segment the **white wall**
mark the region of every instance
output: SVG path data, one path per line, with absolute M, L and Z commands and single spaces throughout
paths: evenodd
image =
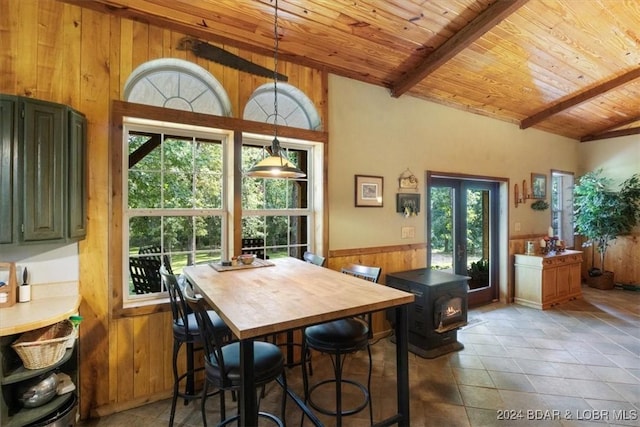
M 635 173 L 640 173 L 640 135 L 632 135 L 632 136 L 589 142 L 580 144 L 580 153 L 579 172 L 578 176 L 587 172 L 602 168 L 604 175 L 611 178 L 614 182 L 619 183 L 627 179 Z
M 0 261 L 5 262 L 16 262 L 18 283 L 22 283 L 22 267 L 27 266 L 29 283 L 33 285 L 66 282 L 78 282 L 79 274 L 78 243 L 63 245 L 44 244 L 16 246 L 12 247 L 0 247 Z M 0 280 L 4 280 L 1 276 Z
M 426 170 L 506 178 L 510 179 L 508 213 L 510 235 L 545 234 L 550 222 L 550 210 L 541 212 L 532 210 L 529 202 L 514 209 L 512 197 L 514 184 L 526 179 L 529 184 L 531 172 L 546 174 L 549 178 L 551 169 L 577 172 L 579 143 L 574 140 L 532 129 L 522 130 L 516 125 L 473 114 L 404 95 L 398 99 L 391 97 L 386 89 L 332 75 L 329 78 L 329 210 L 330 250 L 425 242 L 424 187 Z M 395 211 L 395 195 L 398 191 L 398 178 L 408 167 L 419 179 L 422 207 L 420 216 L 406 219 Z M 354 178 L 354 174 L 384 176 L 384 208 L 354 208 Z M 402 226 L 414 226 L 417 233 L 415 239 L 401 239 Z M 516 223 L 520 223 L 520 231 L 515 230 Z

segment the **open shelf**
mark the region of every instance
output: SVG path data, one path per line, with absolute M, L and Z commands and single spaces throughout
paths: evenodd
M 16 354 L 17 365 L 15 361 L 9 365 L 12 365 L 4 374 L 0 379 L 0 385 L 7 385 L 23 381 L 28 379 L 33 378 L 48 372 L 62 365 L 70 359 L 73 354 L 74 348 L 67 348 L 62 359 L 54 364 L 44 368 L 38 369 L 28 369 L 23 366 L 18 356 Z
M 21 427 L 27 425 L 43 418 L 53 413 L 64 405 L 74 396 L 74 392 L 70 392 L 65 394 L 57 396 L 51 401 L 44 405 L 34 408 L 22 408 L 16 413 L 12 415 L 9 419 L 5 427 Z

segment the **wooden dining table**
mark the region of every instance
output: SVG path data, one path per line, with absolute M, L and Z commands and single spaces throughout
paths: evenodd
M 375 425 L 390 425 L 409 426 L 408 332 L 408 305 L 414 301 L 413 294 L 314 265 L 292 257 L 272 259 L 253 268 L 242 268 L 219 271 L 208 264 L 185 267 L 183 272 L 187 279 L 222 318 L 240 342 L 241 370 L 241 385 L 239 393 L 240 426 L 253 426 L 258 424 L 258 413 L 255 380 L 252 369 L 253 353 L 253 341 L 265 336 L 288 331 L 342 318 L 388 309 L 395 309 L 395 331 L 397 370 L 397 413 Z M 294 400 L 316 425 L 323 425 L 299 396 L 291 390 L 287 390 L 288 395 Z

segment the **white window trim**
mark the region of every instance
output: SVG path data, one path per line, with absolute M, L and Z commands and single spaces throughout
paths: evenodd
M 311 178 L 307 178 L 308 186 L 308 208 L 302 209 L 298 208 L 288 209 L 265 209 L 243 210 L 242 216 L 300 216 L 304 215 L 308 217 L 307 229 L 309 240 L 306 245 L 299 246 L 308 246 L 310 251 L 317 253 L 323 253 L 322 241 L 324 204 L 323 191 L 323 180 L 315 177 L 323 177 L 324 161 L 324 144 L 315 142 L 277 136 L 282 148 L 289 149 L 307 150 L 309 170 Z M 274 136 L 269 136 L 245 133 L 243 137 L 243 145 L 250 145 L 269 146 Z M 266 245 L 267 249 L 271 247 Z
M 123 153 L 128 153 L 128 135 L 131 130 L 178 135 L 183 135 L 189 138 L 215 139 L 221 141 L 223 152 L 223 180 L 222 185 L 228 195 L 229 188 L 233 188 L 233 174 L 228 165 L 233 163 L 233 150 L 229 148 L 233 140 L 233 133 L 225 130 L 188 125 L 169 122 L 160 122 L 144 119 L 125 117 L 123 125 Z M 230 219 L 230 207 L 228 197 L 223 196 L 221 209 L 128 209 L 128 176 L 129 168 L 127 155 L 123 155 L 121 167 L 123 172 L 122 185 L 122 228 L 123 238 L 122 263 L 123 267 L 129 265 L 129 218 L 146 215 L 157 216 L 172 216 L 190 214 L 196 211 L 203 215 L 220 215 L 222 223 L 222 246 L 221 250 L 224 257 L 229 257 L 229 237 L 232 232 L 229 225 Z M 144 295 L 133 295 L 129 293 L 129 268 L 122 268 L 122 281 L 123 309 L 155 304 L 167 301 L 166 293 L 155 293 Z
M 190 137 L 221 140 L 223 147 L 223 184 L 226 193 L 223 197 L 222 209 L 203 209 L 202 214 L 220 214 L 222 218 L 222 255 L 228 258 L 233 252 L 234 219 L 233 206 L 234 171 L 232 166 L 235 162 L 233 144 L 235 132 L 228 130 L 202 127 L 169 122 L 162 122 L 137 118 L 123 117 L 123 153 L 128 153 L 128 136 L 130 130 L 153 132 L 157 133 L 186 134 Z M 315 253 L 323 253 L 324 202 L 323 198 L 324 144 L 317 142 L 278 137 L 283 148 L 306 149 L 309 154 L 308 162 L 310 174 L 308 208 L 285 210 L 259 210 L 245 211 L 240 214 L 267 215 L 308 215 L 308 248 Z M 128 266 L 129 220 L 131 213 L 138 215 L 151 213 L 161 215 L 176 215 L 182 212 L 193 212 L 191 209 L 182 210 L 128 209 L 128 155 L 123 155 L 122 160 L 122 249 L 122 284 L 123 290 L 122 309 L 154 305 L 169 301 L 165 292 L 146 295 L 129 295 L 129 270 Z M 273 136 L 244 133 L 243 143 L 265 145 L 270 145 Z

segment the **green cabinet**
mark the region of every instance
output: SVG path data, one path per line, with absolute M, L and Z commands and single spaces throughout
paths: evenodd
M 63 105 L 27 98 L 1 95 L 2 118 L 0 135 L 2 139 L 2 169 L 0 179 L 3 197 L 0 221 L 4 231 L 0 236 L 0 243 L 59 242 L 80 240 L 86 236 L 86 162 L 85 158 L 86 120 L 82 114 Z M 5 210 L 12 214 L 4 216 Z
M 87 195 L 86 142 L 87 125 L 85 116 L 73 110 L 69 110 L 68 147 L 68 172 L 67 195 L 68 219 L 67 230 L 68 238 L 75 240 L 86 238 Z
M 14 99 L 9 98 L 0 98 L 0 139 L 2 143 L 0 149 L 0 244 L 12 243 L 14 234 L 13 221 L 13 216 L 14 208 L 13 204 L 14 196 L 14 152 L 15 148 L 14 141 L 17 128 L 15 118 L 15 103 Z

